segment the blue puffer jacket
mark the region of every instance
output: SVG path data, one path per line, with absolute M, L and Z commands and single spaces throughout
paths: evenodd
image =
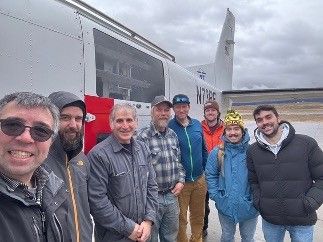
M 217 148 L 212 150 L 209 156 L 206 167 L 206 179 L 210 198 L 215 201 L 216 206 L 219 212 L 231 218 L 236 223 L 238 223 L 258 216 L 258 212 L 253 206 L 250 187 L 248 180 L 248 172 L 246 164 L 246 152 L 249 145 L 248 143 L 250 139 L 247 129 L 246 129 L 241 143 L 237 144 L 230 143 L 223 135 L 222 139 L 224 140 L 224 177 L 222 174 L 218 162 L 217 156 L 219 149 Z
M 201 123 L 198 120 L 189 118 L 190 121 L 187 127 L 183 127 L 174 117 L 169 123 L 169 128 L 173 129 L 176 134 L 178 138 L 181 152 L 181 161 L 183 165 L 186 172 L 186 176 L 185 180 L 191 182 L 197 180 L 197 178 L 204 174 L 204 171 L 208 155 L 204 139 Z

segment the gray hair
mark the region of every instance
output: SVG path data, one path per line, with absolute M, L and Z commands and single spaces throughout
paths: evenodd
M 34 108 L 38 107 L 42 108 L 47 109 L 49 110 L 52 116 L 53 120 L 53 128 L 54 134 L 53 138 L 55 137 L 58 131 L 59 123 L 59 111 L 57 107 L 50 101 L 50 99 L 44 96 L 30 92 L 17 92 L 15 93 L 9 94 L 3 97 L 0 101 L 0 112 L 2 111 L 5 106 L 9 103 L 13 101 L 17 103 L 20 106 L 28 108 Z
M 115 104 L 109 116 L 109 118 L 110 122 L 115 120 L 116 111 L 117 113 L 120 110 L 125 109 L 129 111 L 131 111 L 132 115 L 135 121 L 136 119 L 137 121 L 137 115 L 136 108 L 132 105 L 129 103 L 123 103 L 119 104 Z

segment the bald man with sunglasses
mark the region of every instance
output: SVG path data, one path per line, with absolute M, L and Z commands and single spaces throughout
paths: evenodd
M 59 120 L 57 108 L 52 104 L 48 98 L 40 95 L 28 92 L 20 92 L 7 95 L 0 102 L 0 215 L 1 241 L 13 241 L 17 242 L 28 241 L 70 241 L 69 231 L 67 229 L 67 223 L 68 205 L 66 188 L 63 181 L 52 172 L 45 170 L 42 166 L 54 137 L 57 133 Z

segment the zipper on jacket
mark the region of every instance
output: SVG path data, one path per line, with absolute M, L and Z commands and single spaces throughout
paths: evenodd
M 192 149 L 188 133 L 187 132 L 186 126 L 184 129 L 187 139 L 190 153 L 189 153 L 191 164 L 191 180 L 194 181 L 193 176 L 193 167 L 194 169 L 193 164 L 192 153 Z
M 35 231 L 36 237 L 36 242 L 41 242 L 40 239 L 40 230 L 37 224 L 36 218 L 34 217 L 32 217 L 33 223 L 33 227 Z
M 46 237 L 46 232 L 47 234 L 46 227 L 46 217 L 44 212 L 42 210 L 41 214 L 42 228 L 42 232 L 45 237 Z
M 74 217 L 74 221 L 76 237 L 76 242 L 80 242 L 80 237 L 79 224 L 77 208 L 76 201 L 75 196 L 76 198 L 75 193 L 72 178 L 71 170 L 69 165 L 67 156 L 65 156 L 66 158 L 66 163 L 68 179 L 70 191 L 71 200 L 72 202 L 72 206 Z
M 279 150 L 277 154 L 273 153 L 269 147 L 267 146 L 264 148 L 266 149 L 274 155 L 274 160 L 277 161 L 278 157 L 278 153 L 281 151 Z
M 56 230 L 57 233 L 56 233 L 58 240 L 56 241 L 60 242 L 64 242 L 62 228 L 60 223 L 55 213 L 54 213 L 53 217 L 54 223 Z

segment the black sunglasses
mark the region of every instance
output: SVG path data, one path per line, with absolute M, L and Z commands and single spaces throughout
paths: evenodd
M 3 133 L 9 136 L 14 136 L 16 137 L 20 135 L 24 132 L 27 127 L 31 130 L 29 130 L 31 136 L 34 141 L 40 142 L 44 142 L 48 140 L 54 133 L 54 131 L 46 127 L 40 125 L 36 125 L 32 127 L 30 126 L 25 125 L 22 121 L 16 119 L 12 119 L 8 118 L 9 119 L 0 119 L 0 126 Z

